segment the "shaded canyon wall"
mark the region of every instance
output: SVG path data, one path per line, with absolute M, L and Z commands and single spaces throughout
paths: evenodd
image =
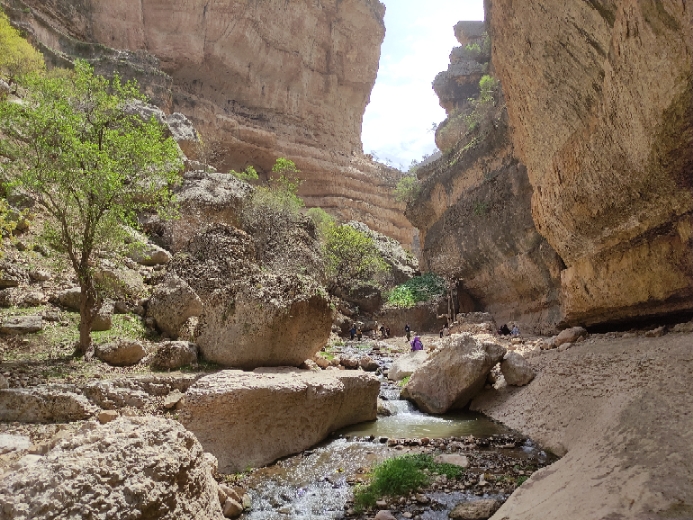
M 486 7 L 492 33 L 494 65 L 505 92 L 515 148 L 526 167 L 533 187 L 532 214 L 538 229 L 567 265 L 560 278 L 566 322 L 587 324 L 626 321 L 693 309 L 693 9 L 682 0 L 592 0 L 585 2 L 491 0 Z
M 479 97 L 479 81 L 490 69 L 490 50 L 483 22 L 462 22 L 456 26 L 456 35 L 463 46 L 452 50 L 450 67 L 436 78 L 434 87 L 449 117 L 437 129 L 436 140 L 444 155 L 441 159 L 416 171 L 421 183 L 421 193 L 407 209 L 407 216 L 420 231 L 424 267 L 458 281 L 459 310 L 463 312 L 482 309 L 492 313 L 499 323 L 516 322 L 524 332 L 553 332 L 561 319 L 560 296 L 560 272 L 563 267 L 561 260 L 537 231 L 533 221 L 530 206 L 533 191 L 523 164 L 516 158 L 508 127 L 508 118 L 502 91 L 497 87 L 494 97 L 482 106 L 468 100 Z M 477 51 L 465 49 L 466 44 L 478 45 Z
M 43 47 L 61 58 L 86 57 L 103 73 L 118 69 L 127 77 L 136 77 L 161 108 L 186 114 L 218 154 L 216 164 L 223 170 L 255 165 L 261 173 L 268 172 L 278 155 L 294 159 L 305 181 L 300 191 L 308 206 L 320 206 L 345 219 L 357 219 L 411 247 L 414 231 L 390 193 L 400 174 L 363 156 L 360 135 L 363 115 L 376 77 L 384 29 L 384 6 L 377 0 L 264 1 L 220 0 L 7 0 L 3 2 L 14 22 L 26 28 Z

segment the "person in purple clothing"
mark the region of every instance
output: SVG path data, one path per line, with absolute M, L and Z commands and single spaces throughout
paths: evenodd
M 423 350 L 423 345 L 421 340 L 419 336 L 418 335 L 413 338 L 415 339 L 411 341 L 411 350 L 414 351 Z

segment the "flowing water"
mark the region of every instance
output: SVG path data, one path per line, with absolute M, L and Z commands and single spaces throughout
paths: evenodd
M 481 415 L 468 412 L 434 416 L 421 413 L 410 403 L 398 399 L 399 389 L 384 382 L 380 397 L 387 400 L 392 415 L 375 421 L 352 426 L 338 432 L 329 440 L 311 450 L 279 461 L 274 465 L 254 471 L 243 484 L 248 490 L 253 502 L 252 510 L 242 516 L 249 520 L 328 520 L 345 518 L 345 507 L 352 496 L 353 489 L 348 480 L 365 473 L 376 463 L 401 452 L 387 446 L 386 438 L 429 439 L 473 436 L 478 437 L 515 433 Z M 470 493 L 455 492 L 451 493 L 431 493 L 430 497 L 443 506 L 440 511 L 427 510 L 419 516 L 425 520 L 444 520 L 457 502 L 479 498 Z M 518 458 L 544 454 L 530 442 L 513 452 Z

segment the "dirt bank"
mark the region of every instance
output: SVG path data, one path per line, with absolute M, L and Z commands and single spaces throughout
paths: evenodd
M 472 407 L 526 434 L 563 457 L 560 461 L 538 472 L 516 491 L 492 519 L 496 520 L 607 519 L 693 519 L 693 367 L 693 334 L 671 334 L 656 338 L 608 335 L 594 336 L 565 352 L 547 351 L 530 361 L 539 374 L 528 387 L 487 390 L 473 402 Z

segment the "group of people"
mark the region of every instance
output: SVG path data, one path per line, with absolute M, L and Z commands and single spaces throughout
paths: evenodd
M 504 336 L 512 335 L 513 336 L 518 336 L 520 335 L 520 331 L 516 323 L 513 325 L 512 329 L 509 328 L 507 324 L 503 324 L 498 330 L 498 334 Z
M 354 323 L 350 330 L 350 339 L 353 341 L 355 338 L 359 341 L 361 341 L 363 336 L 363 332 L 361 327 Z M 382 325 L 376 330 L 379 331 L 382 339 L 386 339 L 390 337 L 391 330 L 388 326 Z M 372 334 L 374 339 L 377 339 L 377 332 L 373 330 Z M 375 327 L 377 328 L 377 322 Z

